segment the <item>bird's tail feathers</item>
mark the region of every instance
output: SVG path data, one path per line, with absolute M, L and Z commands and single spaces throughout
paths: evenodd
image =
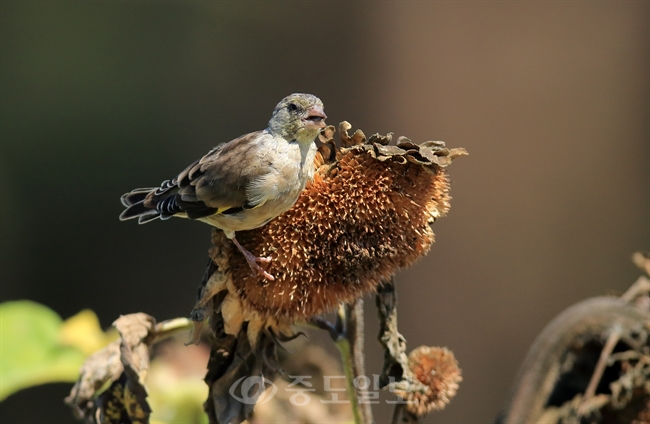
M 138 188 L 121 196 L 121 203 L 127 208 L 120 214 L 119 219 L 123 221 L 137 218 L 140 225 L 151 221 L 160 218 L 160 212 L 156 208 L 152 208 L 145 205 L 145 201 L 150 194 L 159 188 Z
M 127 208 L 143 201 L 144 201 L 147 196 L 152 192 L 159 188 L 137 188 L 128 193 L 121 196 L 121 203 Z
M 154 209 L 148 209 L 147 211 L 139 215 L 138 216 L 138 223 L 140 224 L 144 224 L 157 219 L 161 218 L 161 216 L 160 212 Z M 168 220 L 168 217 L 164 218 Z
M 121 202 L 126 208 L 120 215 L 119 219 L 123 221 L 138 218 L 138 223 L 143 224 L 156 219 L 166 220 L 179 213 L 184 213 L 184 210 L 178 205 L 176 197 L 176 184 L 173 179 L 172 181 L 165 181 L 160 187 L 150 188 L 139 188 L 132 191 L 121 196 Z

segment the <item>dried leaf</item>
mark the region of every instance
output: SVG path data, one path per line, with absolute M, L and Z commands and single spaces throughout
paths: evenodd
M 78 418 L 84 418 L 91 423 L 119 423 L 123 422 L 140 423 L 148 423 L 151 410 L 146 400 L 147 394 L 144 382 L 149 366 L 149 346 L 153 341 L 153 332 L 156 321 L 150 316 L 142 313 L 121 316 L 112 324 L 120 334 L 120 338 L 88 358 L 81 369 L 79 378 L 65 402 L 72 408 Z
M 395 146 L 384 146 L 380 144 L 374 144 L 375 148 L 375 150 L 378 154 L 390 157 L 391 156 L 403 155 L 407 152 L 405 150 L 399 147 Z
M 370 136 L 367 142 L 369 144 L 374 144 L 376 143 L 382 145 L 388 145 L 392 140 L 394 134 L 390 131 L 388 134 L 384 136 L 377 133 L 374 134 Z
M 236 337 L 228 335 L 218 338 L 213 342 L 211 354 L 208 364 L 208 371 L 205 380 L 209 388 L 209 394 L 205 409 L 211 423 L 239 423 L 251 419 L 256 402 L 278 372 L 275 343 L 265 331 L 260 332 L 255 348 L 251 347 L 246 328 L 242 328 Z M 223 319 L 218 312 L 214 314 L 213 325 L 223 326 Z M 224 334 L 223 329 L 216 329 L 215 334 Z
M 341 145 L 344 147 L 349 147 L 363 144 L 366 140 L 365 134 L 360 130 L 356 130 L 351 138 L 348 134 L 348 130 L 352 128 L 351 124 L 346 121 L 339 124 L 339 134 L 341 138 Z
M 448 156 L 450 159 L 454 159 L 461 156 L 465 156 L 469 154 L 468 153 L 464 148 L 453 148 L 455 149 L 450 149 L 449 152 Z

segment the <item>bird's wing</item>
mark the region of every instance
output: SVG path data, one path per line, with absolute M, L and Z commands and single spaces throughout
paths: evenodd
M 269 160 L 277 146 L 276 140 L 269 133 L 262 131 L 258 131 L 240 137 L 216 147 L 203 157 L 185 169 L 177 178 L 179 202 L 184 208 L 194 203 L 202 204 L 210 208 L 216 209 L 216 213 L 226 213 L 230 210 L 250 209 L 261 205 L 265 199 L 252 199 L 247 196 L 247 189 L 253 182 L 263 178 L 268 174 L 273 171 L 272 164 Z

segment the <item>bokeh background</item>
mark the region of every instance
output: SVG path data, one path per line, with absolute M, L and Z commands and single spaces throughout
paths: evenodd
M 345 120 L 368 133 L 393 131 L 419 142 L 435 138 L 471 152 L 450 166 L 453 202 L 449 216 L 434 225 L 437 241 L 428 257 L 398 275 L 400 327 L 412 348 L 422 344 L 447 346 L 455 352 L 465 375 L 458 395 L 444 412 L 430 415 L 427 422 L 491 423 L 504 402 L 524 353 L 542 327 L 564 308 L 586 297 L 625 290 L 639 274 L 629 260 L 633 251 L 650 249 L 650 1 L 617 2 L 2 2 L 0 18 L 0 197 L 0 300 L 31 299 L 52 307 L 65 318 L 84 308 L 94 309 L 106 327 L 121 313 L 145 311 L 160 319 L 188 315 L 206 262 L 210 230 L 202 224 L 176 220 L 142 226 L 118 222 L 120 194 L 134 187 L 155 185 L 172 176 L 215 144 L 264 126 L 279 98 L 296 91 L 315 93 L 324 100 L 330 124 Z M 62 401 L 71 386 L 58 383 L 15 394 L 0 405 L 1 422 L 74 422 Z M 368 373 L 379 373 L 382 353 L 374 340 L 377 328 L 372 299 L 367 300 Z M 387 422 L 391 410 L 383 405 L 375 409 L 377 422 Z

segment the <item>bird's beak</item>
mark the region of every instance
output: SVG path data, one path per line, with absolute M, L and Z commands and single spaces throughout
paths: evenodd
M 327 117 L 322 108 L 314 106 L 307 110 L 307 116 L 304 120 L 309 127 L 319 128 L 323 128 L 326 126 L 325 121 Z

